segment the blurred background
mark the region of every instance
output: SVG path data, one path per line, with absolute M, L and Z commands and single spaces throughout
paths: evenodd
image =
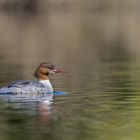
M 68 74 L 51 76 L 50 79 L 52 82 L 55 90 L 65 91 L 69 94 L 65 96 L 54 97 L 51 113 L 45 113 L 44 110 L 36 108 L 36 104 L 7 103 L 0 99 L 0 140 L 33 140 L 43 139 L 52 140 L 124 140 L 140 140 L 140 79 L 140 20 L 139 16 L 140 12 L 140 1 L 136 0 L 47 0 L 0 0 L 0 86 L 3 86 L 14 80 L 23 79 L 33 79 L 33 73 L 36 67 L 42 62 L 50 62 L 68 71 Z

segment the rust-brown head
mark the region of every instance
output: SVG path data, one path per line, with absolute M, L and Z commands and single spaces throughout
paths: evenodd
M 48 76 L 50 73 L 55 74 L 56 73 L 60 73 L 65 72 L 63 70 L 56 68 L 53 64 L 47 63 L 41 63 L 37 68 L 34 74 L 35 77 L 41 80 L 48 80 L 49 79 Z

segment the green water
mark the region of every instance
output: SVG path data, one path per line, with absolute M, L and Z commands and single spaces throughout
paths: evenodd
M 87 4 L 87 9 L 83 4 L 84 11 L 81 6 L 77 3 L 68 3 L 68 9 L 61 9 L 62 5 L 54 2 L 50 4 L 50 9 L 34 13 L 28 11 L 24 16 L 24 9 L 17 14 L 14 9 L 10 8 L 11 12 L 6 9 L 0 12 L 0 86 L 4 86 L 15 80 L 34 79 L 33 74 L 37 66 L 42 62 L 50 62 L 63 69 L 69 72 L 64 74 L 50 75 L 50 79 L 55 90 L 67 92 L 67 95 L 57 96 L 54 97 L 53 103 L 49 109 L 45 104 L 41 104 L 37 102 L 28 102 L 24 103 L 18 102 L 8 102 L 0 97 L 0 140 L 140 140 L 140 134 L 140 77 L 139 32 L 140 32 L 139 25 L 138 11 L 130 11 L 128 15 L 128 8 L 132 8 L 130 3 L 126 6 L 120 8 L 118 3 L 111 3 L 115 7 L 110 7 L 109 11 L 104 7 L 100 7 L 98 2 L 95 6 L 96 11 L 92 10 L 93 7 Z M 104 6 L 108 6 L 109 2 Z M 69 7 L 70 4 L 74 8 Z M 88 11 L 88 7 L 92 8 Z M 44 6 L 46 4 L 44 0 Z M 76 8 L 76 4 L 79 9 Z
M 140 117 L 139 119 L 140 111 L 140 94 L 139 67 L 132 59 L 128 52 L 122 52 L 118 55 L 114 52 L 116 55 L 112 55 L 113 51 L 108 48 L 102 53 L 106 56 L 101 55 L 100 59 L 98 63 L 92 61 L 93 55 L 89 53 L 88 57 L 92 60 L 90 61 L 82 60 L 83 52 L 78 52 L 82 54 L 77 56 L 79 62 L 63 64 L 63 67 L 69 71 L 69 73 L 58 75 L 51 75 L 50 78 L 56 91 L 57 90 L 68 92 L 68 95 L 56 96 L 54 98 L 53 103 L 49 112 L 43 107 L 37 103 L 32 102 L 24 103 L 10 103 L 0 100 L 0 140 L 17 140 L 32 139 L 36 140 L 40 139 L 55 140 L 64 139 L 71 140 L 93 140 L 91 139 L 100 140 L 121 140 L 125 139 L 130 140 L 136 140 L 140 138 L 139 132 L 140 128 Z M 14 80 L 19 79 L 25 79 L 28 75 L 22 73 L 23 69 L 20 67 L 20 63 L 14 64 L 3 63 L 4 60 L 1 60 L 0 65 L 3 66 L 0 73 L 1 85 L 5 85 Z M 28 71 L 32 73 L 33 67 L 29 67 Z

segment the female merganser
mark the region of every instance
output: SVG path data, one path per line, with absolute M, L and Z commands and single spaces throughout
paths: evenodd
M 19 96 L 28 95 L 42 95 L 40 96 L 45 95 L 50 96 L 51 99 L 53 96 L 53 88 L 49 80 L 48 74 L 49 75 L 51 73 L 56 74 L 54 73 L 58 73 L 65 72 L 62 70 L 57 68 L 53 65 L 48 63 L 41 63 L 36 70 L 34 74 L 34 76 L 39 80 L 35 81 L 31 81 L 25 80 L 27 81 L 21 80 L 23 81 L 18 81 L 14 82 L 9 85 L 5 87 L 0 88 L 0 95 L 8 94 L 13 95 L 21 95 Z

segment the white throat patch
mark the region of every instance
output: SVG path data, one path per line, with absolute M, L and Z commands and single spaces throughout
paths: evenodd
M 47 88 L 48 92 L 52 93 L 53 92 L 53 88 L 49 80 L 39 80 L 39 82 L 45 86 Z

